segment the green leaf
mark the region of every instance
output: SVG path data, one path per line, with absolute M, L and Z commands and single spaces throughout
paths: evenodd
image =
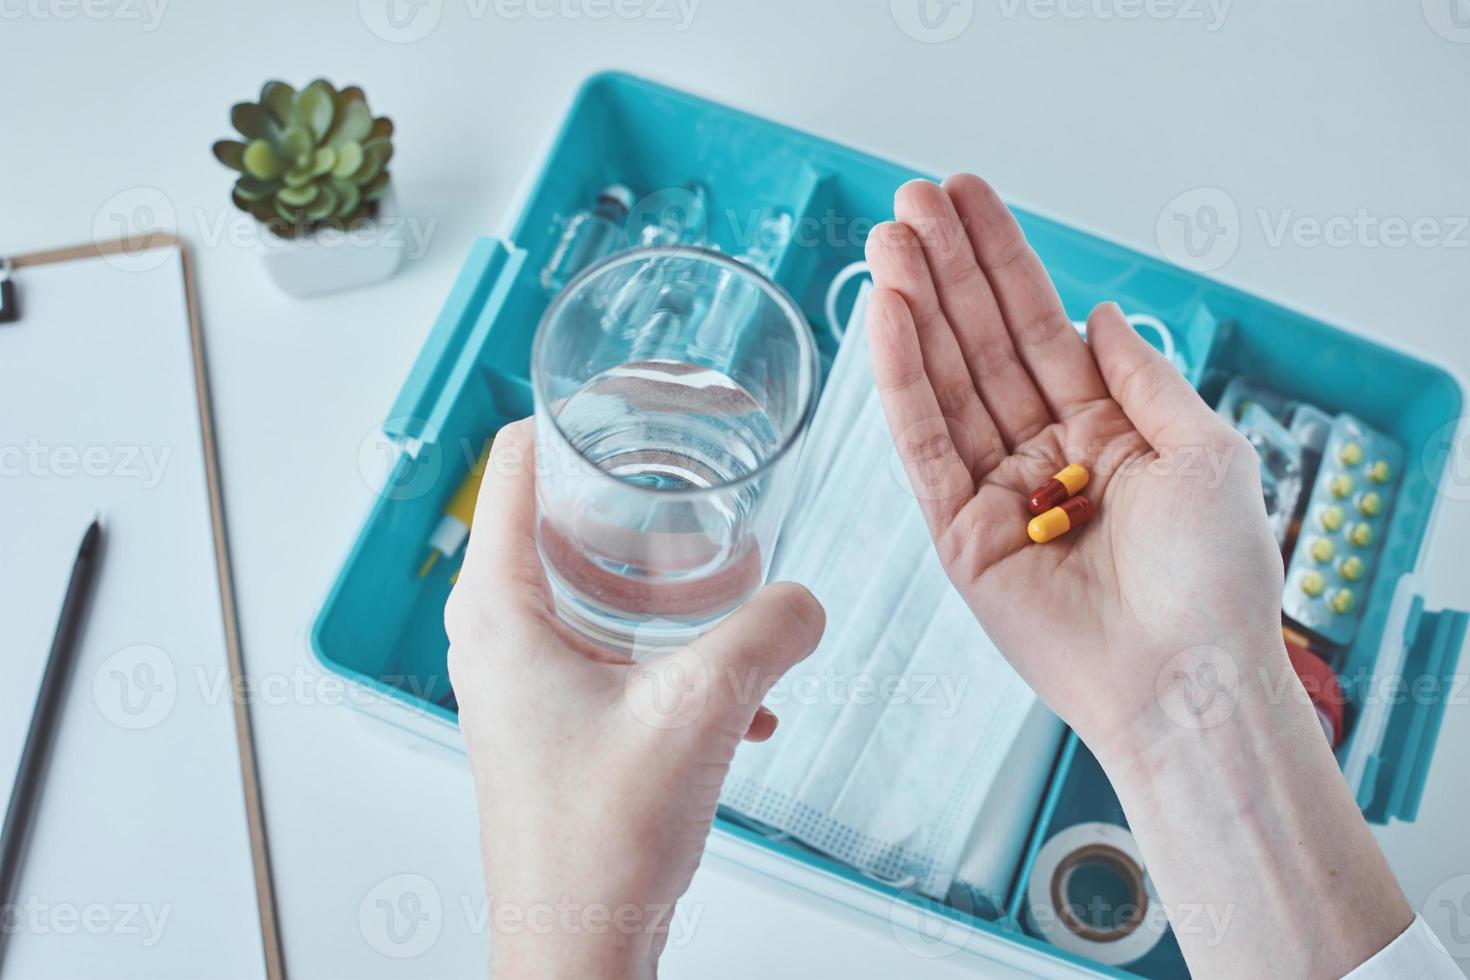
M 333 213 L 338 217 L 343 217 L 350 214 L 358 208 L 360 201 L 360 193 L 357 186 L 349 181 L 338 179 L 333 179 L 331 185 L 339 199 Z
M 385 194 L 389 184 L 389 174 L 383 170 L 374 179 L 362 187 L 362 199 L 367 202 L 373 202 L 378 200 Z
M 391 154 L 391 147 L 385 143 L 374 143 L 363 147 L 363 160 L 361 166 L 351 174 L 351 180 L 357 185 L 365 185 L 371 182 L 382 170 Z
M 287 83 L 273 80 L 265 83 L 261 91 L 260 102 L 267 110 L 277 125 L 283 127 L 289 125 L 293 119 L 296 95 L 295 89 Z
M 323 176 L 330 172 L 336 164 L 338 158 L 337 151 L 330 147 L 324 146 L 316 148 L 313 164 L 311 170 L 313 176 Z
M 350 178 L 363 163 L 364 155 L 362 145 L 354 141 L 350 141 L 339 145 L 336 149 L 337 161 L 332 170 L 333 177 Z
M 246 147 L 244 143 L 232 140 L 219 140 L 214 143 L 212 148 L 215 156 L 220 162 L 234 170 L 241 172 L 245 172 L 244 155 Z
M 310 131 L 304 125 L 294 124 L 282 134 L 280 141 L 283 150 L 288 157 L 298 168 L 309 169 L 315 147 L 315 141 Z
M 306 216 L 313 221 L 319 221 L 332 214 L 338 204 L 338 196 L 330 183 L 323 181 L 316 185 L 319 192 L 314 200 L 306 209 Z
M 338 97 L 338 93 L 334 86 L 327 80 L 323 78 L 318 78 L 309 83 L 302 91 L 306 91 L 316 89 L 324 91 L 335 103 Z
M 293 168 L 285 173 L 283 180 L 286 187 L 293 188 L 297 188 L 305 186 L 309 184 L 314 180 L 315 176 L 311 171 L 303 169 Z
M 236 181 L 234 187 L 235 193 L 245 200 L 250 201 L 259 201 L 271 198 L 278 186 L 275 182 L 261 180 L 248 176 L 243 176 Z
M 327 140 L 328 144 L 336 148 L 348 141 L 363 142 L 371 132 L 373 121 L 369 110 L 363 102 L 349 101 L 344 106 L 340 106 L 336 123 Z
M 231 122 L 237 130 L 248 139 L 271 139 L 275 137 L 277 128 L 267 111 L 258 104 L 241 102 L 234 105 L 231 110 Z
M 302 122 L 309 127 L 317 142 L 323 140 L 331 128 L 334 115 L 334 98 L 329 86 L 324 82 L 317 82 L 310 86 L 297 97 L 297 110 Z
M 375 138 L 365 141 L 363 144 L 364 151 L 371 151 L 380 152 L 384 154 L 383 158 L 385 163 L 393 156 L 394 148 L 390 141 L 380 138 Z
M 277 199 L 294 208 L 301 208 L 311 203 L 316 197 L 318 193 L 317 186 L 311 182 L 299 187 L 288 187 L 280 191 L 277 195 Z
M 254 177 L 267 180 L 278 177 L 284 168 L 271 143 L 265 139 L 256 139 L 243 149 L 242 159 L 244 172 Z
M 278 216 L 291 226 L 294 226 L 300 223 L 301 215 L 299 211 L 286 204 L 278 195 L 274 201 L 275 210 Z
M 242 198 L 237 192 L 231 196 L 233 201 L 237 207 L 264 223 L 269 221 L 275 217 L 274 203 L 269 200 L 252 201 Z
M 392 121 L 387 117 L 379 117 L 373 121 L 373 125 L 368 137 L 368 141 L 380 139 L 386 140 L 390 139 L 394 131 L 394 127 Z

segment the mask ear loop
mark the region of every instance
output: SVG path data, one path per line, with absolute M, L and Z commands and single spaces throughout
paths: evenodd
M 828 329 L 835 341 L 841 342 L 843 334 L 837 325 L 842 321 L 838 313 L 838 302 L 844 288 L 857 277 L 870 274 L 869 265 L 864 261 L 859 260 L 851 263 L 841 269 L 832 279 L 825 294 L 823 309 Z M 1179 362 L 1177 347 L 1172 331 L 1161 319 L 1149 314 L 1136 313 L 1126 315 L 1125 319 L 1136 329 L 1147 329 L 1158 337 L 1163 356 L 1172 363 Z M 1086 339 L 1086 321 L 1071 321 L 1081 336 Z
M 1153 331 L 1159 339 L 1164 357 L 1172 363 L 1179 363 L 1183 359 L 1178 359 L 1177 348 L 1172 332 L 1160 319 L 1148 314 L 1129 314 L 1124 317 L 1134 329 L 1143 328 Z M 1081 336 L 1085 339 L 1087 334 L 1086 321 L 1071 321 Z
M 918 875 L 911 874 L 890 878 L 869 870 L 856 869 L 862 875 L 888 887 L 903 891 L 912 891 L 920 879 Z
M 869 267 L 865 261 L 860 260 L 851 263 L 841 269 L 832 279 L 826 291 L 823 308 L 828 330 L 835 341 L 840 344 L 844 334 L 837 325 L 841 322 L 838 315 L 837 304 L 842 290 L 857 277 L 870 274 Z

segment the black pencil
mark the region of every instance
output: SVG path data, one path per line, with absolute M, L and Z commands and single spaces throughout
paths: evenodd
M 53 742 L 97 565 L 101 531 L 100 523 L 95 519 L 85 533 L 76 557 L 14 782 L 0 837 L 0 910 L 0 941 L 13 930 L 13 923 L 5 921 L 17 916 L 13 903 L 15 887 L 23 860 L 26 841 L 38 801 L 47 762 Z

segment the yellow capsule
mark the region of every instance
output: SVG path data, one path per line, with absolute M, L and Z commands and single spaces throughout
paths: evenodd
M 1358 547 L 1367 547 L 1373 541 L 1373 530 L 1371 526 L 1365 522 L 1359 522 L 1353 526 L 1348 535 L 1352 544 Z
M 1379 460 L 1369 465 L 1366 472 L 1369 479 L 1376 483 L 1383 484 L 1387 483 L 1391 478 L 1391 469 L 1387 461 Z
M 1320 596 L 1325 589 L 1325 578 L 1320 572 L 1310 571 L 1301 576 L 1300 585 L 1302 592 L 1310 596 Z
M 1330 481 L 1329 486 L 1330 491 L 1334 497 L 1341 499 L 1348 497 L 1351 493 L 1353 489 L 1353 481 L 1345 472 L 1337 475 Z
M 1029 538 L 1038 544 L 1047 542 L 1059 537 L 1080 526 L 1092 518 L 1095 512 L 1094 503 L 1087 497 L 1073 497 L 1031 519 L 1027 527 Z
M 1326 531 L 1337 531 L 1343 526 L 1345 519 L 1345 514 L 1342 508 L 1335 505 L 1331 505 L 1322 509 L 1319 515 L 1319 522 Z
M 1349 581 L 1358 581 L 1362 579 L 1365 569 L 1364 563 L 1360 557 L 1353 555 L 1344 559 L 1339 568 L 1340 576 Z
M 1361 513 L 1370 517 L 1379 515 L 1382 511 L 1383 504 L 1381 495 L 1375 491 L 1371 491 L 1359 497 L 1358 508 Z
M 1309 554 L 1315 561 L 1323 563 L 1331 561 L 1335 554 L 1335 547 L 1330 539 L 1323 537 L 1319 537 L 1314 539 L 1309 547 Z
M 1346 466 L 1355 466 L 1362 462 L 1363 456 L 1363 449 L 1357 442 L 1347 441 L 1340 447 L 1338 455 L 1339 461 Z
M 1355 597 L 1353 591 L 1347 588 L 1340 588 L 1328 599 L 1328 603 L 1332 610 L 1340 614 L 1350 612 L 1355 604 Z

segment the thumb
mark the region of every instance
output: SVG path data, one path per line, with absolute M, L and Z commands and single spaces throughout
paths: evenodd
M 1087 321 L 1087 342 L 1110 394 L 1146 441 L 1157 451 L 1215 443 L 1232 437 L 1232 428 L 1206 404 L 1187 379 L 1128 323 L 1117 303 L 1108 302 L 1095 307 Z
M 672 657 L 688 672 L 703 672 L 708 678 L 707 698 L 702 715 L 709 726 L 738 738 L 746 737 L 758 741 L 768 738 L 775 728 L 775 717 L 761 702 L 778 679 L 815 649 L 825 629 L 825 611 L 810 591 L 797 583 L 783 582 L 766 586 L 710 632 Z

